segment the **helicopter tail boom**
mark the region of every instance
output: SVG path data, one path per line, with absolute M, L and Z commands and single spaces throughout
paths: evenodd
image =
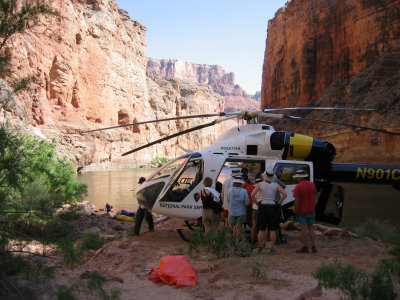
M 383 184 L 394 185 L 395 187 L 400 185 L 400 166 L 388 165 L 364 164 L 340 163 L 331 163 L 331 173 L 330 180 L 337 182 L 349 182 L 362 183 L 379 184 Z

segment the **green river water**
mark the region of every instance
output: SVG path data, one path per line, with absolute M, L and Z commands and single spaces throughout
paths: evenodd
M 114 213 L 122 209 L 135 212 L 138 205 L 135 196 L 135 192 L 138 187 L 138 181 L 140 177 L 147 177 L 153 173 L 156 169 L 137 168 L 139 169 L 127 169 L 92 171 L 86 172 L 77 175 L 78 181 L 88 185 L 88 195 L 85 200 L 93 204 L 99 208 L 104 208 L 107 202 L 113 206 Z M 400 191 L 395 190 L 392 186 L 360 184 L 340 184 L 346 188 L 346 196 L 344 206 L 344 214 L 347 219 L 353 222 L 361 221 L 367 218 L 372 218 L 386 220 L 393 222 L 398 222 L 400 218 Z

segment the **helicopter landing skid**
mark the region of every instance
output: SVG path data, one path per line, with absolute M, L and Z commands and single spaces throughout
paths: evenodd
M 185 241 L 190 243 L 191 241 L 191 239 L 187 238 L 182 231 L 184 229 L 176 229 L 181 238 Z M 188 220 L 184 220 L 185 223 L 188 228 L 192 231 L 195 229 L 191 226 L 191 225 Z
M 176 229 L 176 230 L 180 236 L 185 242 L 189 242 L 190 244 L 191 240 L 190 239 L 186 237 L 182 231 L 184 229 Z

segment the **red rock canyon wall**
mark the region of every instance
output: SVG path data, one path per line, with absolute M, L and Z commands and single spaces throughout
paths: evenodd
M 292 0 L 279 10 L 268 24 L 268 33 L 263 70 L 262 89 L 262 108 L 268 108 L 299 106 L 338 106 L 375 108 L 373 113 L 333 113 L 321 112 L 307 116 L 358 124 L 400 132 L 400 0 L 329 0 L 325 1 L 311 0 Z M 396 136 L 362 130 L 354 131 L 350 128 L 315 123 L 295 122 L 277 123 L 272 121 L 277 129 L 286 129 L 313 135 L 333 143 L 337 147 L 337 161 L 400 163 L 400 139 Z
M 102 164 L 106 167 L 117 164 L 136 166 L 147 162 L 156 157 L 173 157 L 184 153 L 177 145 L 194 150 L 208 146 L 223 129 L 225 125 L 202 130 L 194 134 L 183 136 L 125 157 L 119 155 L 131 149 L 180 130 L 211 121 L 207 119 L 140 125 L 133 128 L 116 129 L 88 134 L 80 133 L 86 130 L 135 122 L 191 114 L 198 114 L 224 110 L 224 99 L 213 92 L 209 86 L 202 86 L 171 80 L 156 79 L 146 73 L 147 60 L 146 51 L 146 28 L 136 21 L 132 20 L 126 12 L 119 9 L 115 0 L 97 0 L 93 1 L 71 0 L 52 1 L 52 6 L 60 12 L 60 17 L 42 17 L 42 24 L 23 34 L 17 34 L 8 42 L 7 47 L 12 56 L 12 78 L 6 78 L 6 82 L 29 75 L 34 75 L 37 80 L 29 92 L 25 92 L 3 109 L 1 115 L 15 125 L 48 139 L 55 138 L 59 144 L 58 150 L 61 154 L 66 155 L 77 165 Z M 7 86 L 2 82 L 2 93 Z

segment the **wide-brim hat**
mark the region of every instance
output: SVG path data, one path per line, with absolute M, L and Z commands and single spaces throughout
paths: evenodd
M 309 176 L 304 170 L 300 169 L 301 170 L 297 170 L 295 176 L 294 174 L 293 178 L 308 178 Z
M 234 184 L 235 183 L 242 184 L 245 182 L 243 180 L 239 179 L 235 179 L 235 181 L 234 179 L 232 183 Z
M 266 173 L 262 174 L 263 179 L 266 181 L 272 181 L 274 176 L 274 174 L 268 172 L 264 172 Z
M 233 177 L 238 176 L 242 176 L 241 170 L 239 169 L 232 169 L 231 172 L 231 176 Z

